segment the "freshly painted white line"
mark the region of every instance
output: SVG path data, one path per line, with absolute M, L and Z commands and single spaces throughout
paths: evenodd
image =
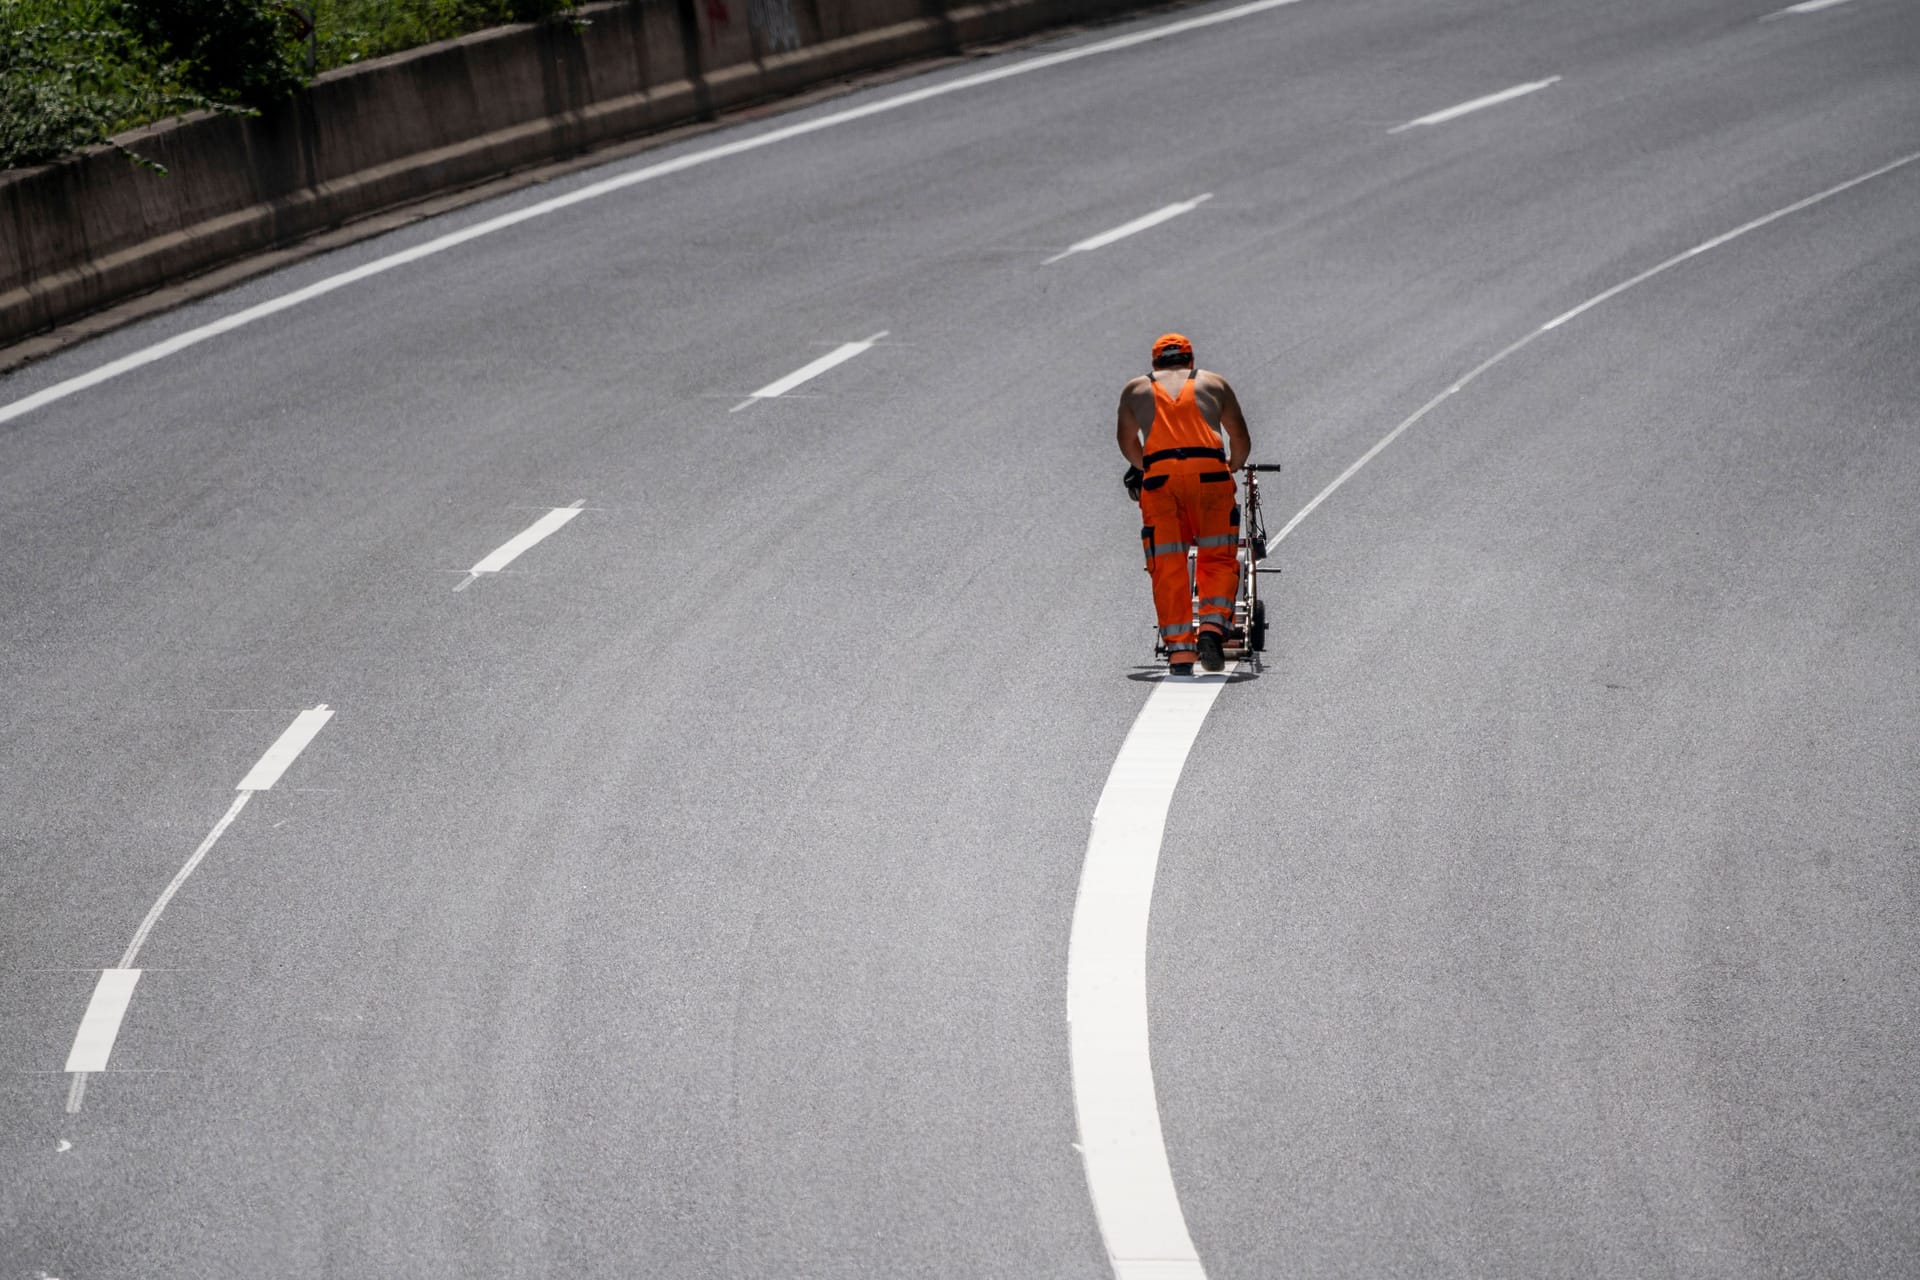
M 1794 14 L 1802 14 L 1815 12 L 1849 2 L 1849 0 L 1804 0 L 1804 2 L 1789 6 L 1770 16 L 1780 16 Z
M 1557 329 L 1591 309 L 1676 266 L 1761 227 L 1919 160 L 1920 152 L 1914 152 L 1755 219 L 1670 258 L 1594 296 L 1521 337 L 1481 363 L 1407 417 L 1324 488 L 1280 529 L 1271 541 L 1276 545 L 1350 478 L 1401 435 L 1443 402 L 1499 363 L 1547 333 Z
M 526 551 L 558 530 L 580 514 L 584 503 L 582 499 L 567 507 L 551 509 L 526 529 L 492 552 L 472 567 L 469 580 L 480 575 L 499 572 Z
M 313 708 L 303 710 L 235 788 L 243 792 L 270 790 L 290 765 L 332 717 L 334 712 L 323 703 Z
M 1211 198 L 1211 193 L 1204 193 L 1190 200 L 1169 205 L 1115 228 L 1076 243 L 1064 251 L 1046 259 L 1043 265 L 1050 265 L 1071 255 L 1101 248 L 1191 211 Z
M 747 399 L 734 407 L 730 412 L 737 412 L 759 400 L 779 397 L 810 380 L 870 349 L 888 335 L 888 331 L 880 331 L 863 341 L 845 343 L 789 374 L 751 393 Z
M 1091 1199 L 1114 1273 L 1121 1280 L 1201 1280 L 1204 1274 L 1187 1230 L 1172 1180 L 1157 1109 L 1149 1050 L 1145 958 L 1152 893 L 1168 807 L 1192 743 L 1225 681 L 1224 675 L 1157 683 L 1122 746 L 1094 812 L 1070 933 L 1068 975 L 1071 1074 L 1081 1148 Z
M 1397 133 L 1414 128 L 1442 123 L 1481 109 L 1495 105 L 1541 90 L 1558 82 L 1562 78 L 1556 75 L 1543 80 L 1519 85 L 1436 112 L 1407 122 L 1390 129 L 1389 133 Z
M 122 1020 L 142 971 L 136 968 L 113 968 L 102 971 L 87 1009 L 79 1027 L 64 1068 L 67 1073 L 105 1071 Z
M 665 176 L 934 99 L 1253 16 L 1301 2 L 1297 0 L 1253 0 L 1247 3 L 1006 65 L 799 122 L 655 163 L 475 224 L 372 261 L 155 344 L 0 407 L 0 424 L 210 339 L 363 280 L 519 224 Z
M 1096 808 L 1070 934 L 1068 972 L 1071 1072 L 1083 1157 L 1097 1219 L 1117 1280 L 1203 1280 L 1205 1274 L 1186 1228 L 1170 1174 L 1152 1080 L 1145 985 L 1145 956 L 1153 886 L 1172 792 L 1224 677 L 1162 682 L 1151 693 L 1119 753 Z M 1525 346 L 1601 302 L 1713 247 L 1920 159 L 1918 151 L 1736 228 L 1600 294 L 1517 340 L 1475 367 L 1396 426 L 1307 503 L 1270 541 L 1276 545 L 1373 458 L 1446 399 Z

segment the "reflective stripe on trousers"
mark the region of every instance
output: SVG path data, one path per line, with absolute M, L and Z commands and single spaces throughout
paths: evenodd
M 1206 629 L 1224 632 L 1230 625 L 1238 581 L 1236 488 L 1231 479 L 1202 481 L 1201 474 L 1222 475 L 1215 461 L 1161 464 L 1151 470 L 1154 477 L 1165 475 L 1165 482 L 1141 492 L 1143 543 L 1148 549 L 1158 627 L 1171 661 L 1191 661 L 1194 641 L 1194 582 L 1190 580 L 1184 554 L 1189 544 L 1195 548 L 1195 575 L 1202 602 L 1200 622 Z
M 1216 623 L 1223 632 L 1230 626 L 1234 610 L 1234 602 L 1231 598 L 1217 597 L 1204 597 L 1199 601 L 1198 618 L 1203 626 L 1209 622 Z

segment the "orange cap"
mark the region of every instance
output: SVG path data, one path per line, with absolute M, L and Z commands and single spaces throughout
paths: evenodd
M 1157 367 L 1164 359 L 1177 356 L 1191 360 L 1193 353 L 1191 341 L 1182 334 L 1169 332 L 1156 339 L 1152 348 L 1152 360 Z

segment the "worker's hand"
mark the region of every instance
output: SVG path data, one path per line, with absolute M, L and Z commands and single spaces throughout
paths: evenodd
M 1132 500 L 1138 504 L 1141 498 L 1144 474 L 1139 468 L 1130 465 L 1123 476 L 1123 484 Z

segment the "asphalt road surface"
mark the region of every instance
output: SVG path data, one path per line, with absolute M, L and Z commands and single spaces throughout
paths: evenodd
M 1113 404 L 1160 330 L 1184 330 L 1246 404 L 1276 528 L 1435 397 L 1522 339 L 1354 472 L 1280 543 L 1267 667 L 1219 690 L 1172 799 L 1145 957 L 1154 1079 L 1172 1186 L 1209 1277 L 1913 1277 L 1920 1259 L 1920 160 L 1920 8 L 1904 3 L 1305 0 L 1157 13 L 707 135 L 314 259 L 0 380 L 0 407 L 319 281 L 519 209 L 531 216 L 281 309 L 0 421 L 0 1280 L 196 1277 L 755 1276 L 1101 1277 L 1114 1274 L 1079 1151 L 1066 1015 L 1068 939 L 1094 805 L 1155 679 L 1148 586 L 1112 440 Z M 822 126 L 551 208 L 553 197 L 809 120 Z M 992 78 L 969 78 L 1212 13 L 1226 19 Z M 137 929 L 224 815 L 231 818 L 127 959 Z M 141 970 L 119 1018 L 96 997 L 103 969 Z M 113 1035 L 104 1071 L 84 1068 L 92 1013 Z M 843 112 L 933 85 L 952 90 L 853 119 Z M 1087 243 L 1171 205 L 1191 206 L 1121 239 Z M 291 762 L 267 748 L 324 720 Z M 1554 329 L 1546 323 L 1671 260 Z

